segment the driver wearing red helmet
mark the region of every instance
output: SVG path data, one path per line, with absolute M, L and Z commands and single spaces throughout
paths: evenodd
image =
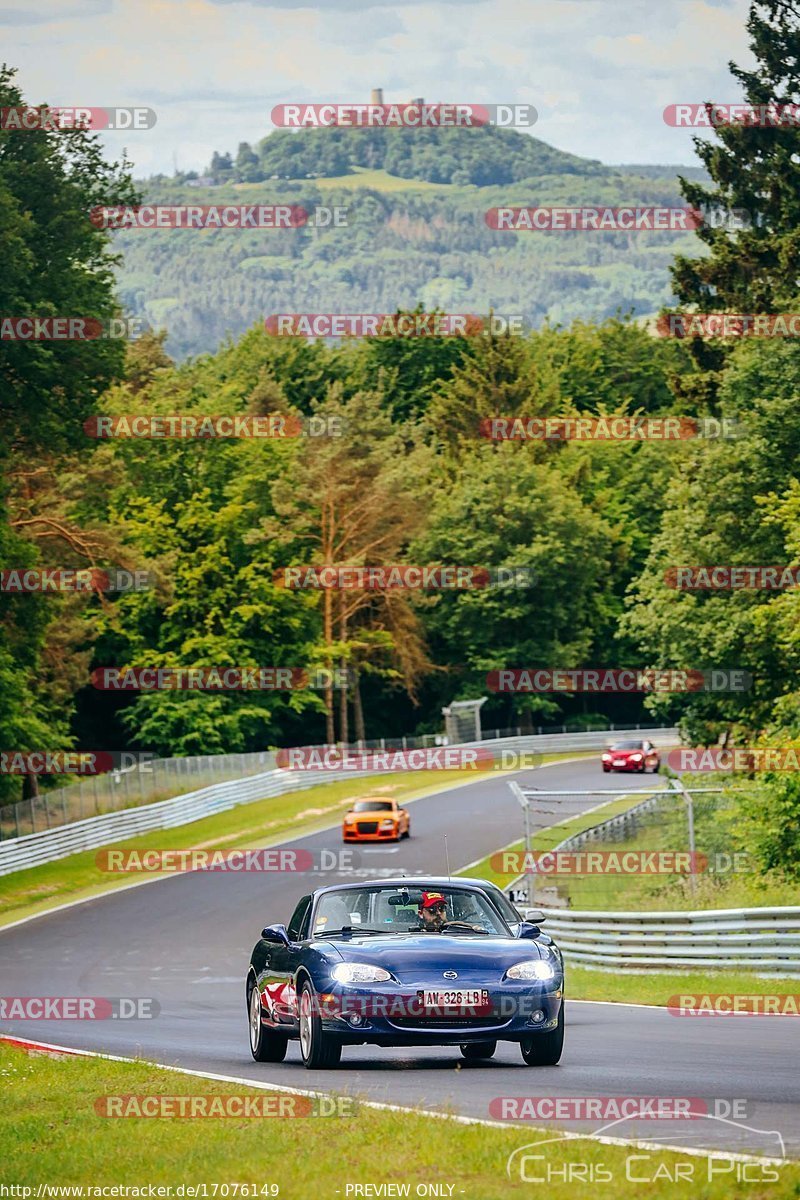
M 418 913 L 420 920 L 420 930 L 427 932 L 440 932 L 447 922 L 446 900 L 443 893 L 435 891 L 429 892 L 425 891 L 422 895 L 418 908 Z

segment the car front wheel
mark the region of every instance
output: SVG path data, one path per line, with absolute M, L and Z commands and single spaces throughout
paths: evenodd
M 305 982 L 302 987 L 299 997 L 299 1036 L 301 1053 L 304 1065 L 308 1069 L 326 1069 L 337 1066 L 341 1058 L 342 1042 L 324 1032 L 317 1002 L 311 983 Z
M 261 1001 L 258 987 L 254 985 L 250 993 L 249 1008 L 249 1031 L 251 1052 L 254 1059 L 260 1062 L 280 1062 L 284 1060 L 287 1048 L 287 1038 L 271 1029 L 266 1028 L 262 1022 Z
M 562 1054 L 564 1038 L 564 1005 L 562 1001 L 556 1028 L 548 1032 L 536 1034 L 522 1040 L 520 1046 L 523 1059 L 527 1066 L 552 1066 L 558 1063 Z
M 497 1040 L 477 1043 L 460 1044 L 460 1049 L 461 1053 L 465 1060 L 470 1061 L 484 1060 L 489 1059 L 494 1055 L 497 1045 Z

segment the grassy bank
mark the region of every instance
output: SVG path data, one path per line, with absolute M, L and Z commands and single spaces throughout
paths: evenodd
M 276 1094 L 164 1071 L 142 1062 L 120 1063 L 100 1059 L 29 1057 L 16 1048 L 0 1042 L 0 1076 L 14 1087 L 6 1089 L 0 1116 L 3 1181 L 35 1189 L 40 1185 L 206 1185 L 206 1196 L 239 1194 L 299 1199 L 354 1196 L 357 1184 L 407 1184 L 412 1197 L 419 1183 L 444 1185 L 440 1194 L 474 1200 L 501 1200 L 532 1195 L 531 1184 L 505 1172 L 509 1155 L 529 1143 L 556 1135 L 529 1127 L 502 1128 L 461 1124 L 408 1113 L 378 1111 L 361 1106 L 347 1116 L 175 1118 L 163 1117 L 106 1117 L 95 1109 L 102 1097 L 258 1096 L 283 1113 L 306 1106 L 302 1098 Z M 583 1140 L 554 1142 L 540 1148 L 545 1160 L 534 1164 L 535 1173 L 559 1172 L 547 1186 L 548 1200 L 640 1196 L 643 1184 L 626 1179 L 627 1149 Z M 673 1200 L 679 1194 L 720 1200 L 729 1195 L 779 1198 L 796 1194 L 800 1186 L 800 1165 L 791 1162 L 776 1168 L 778 1183 L 739 1184 L 732 1194 L 729 1172 L 707 1181 L 710 1160 L 674 1152 L 638 1151 L 634 1175 L 653 1179 L 646 1192 L 655 1199 Z M 602 1168 L 606 1182 L 584 1183 L 563 1180 L 570 1165 L 595 1173 Z M 694 1168 L 694 1181 L 677 1189 L 671 1179 L 680 1163 Z M 724 1164 L 716 1159 L 715 1171 L 722 1172 Z

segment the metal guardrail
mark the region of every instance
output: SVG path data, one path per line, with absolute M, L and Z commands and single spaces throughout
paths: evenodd
M 104 814 L 16 838 L 0 841 L 0 876 L 155 830 L 179 826 L 245 803 L 344 779 L 375 775 L 372 770 L 298 771 L 279 769 L 260 773 L 251 777 L 217 784 L 167 800 Z M 559 750 L 602 749 L 608 739 L 605 731 L 569 734 L 539 735 L 468 744 L 503 752 L 510 750 L 518 754 Z M 677 730 L 659 729 L 647 732 L 651 740 L 677 740 Z M 498 764 L 503 767 L 502 752 Z
M 311 787 L 321 782 L 332 782 L 331 774 L 316 772 L 295 772 L 276 770 L 240 780 L 218 784 L 165 801 L 90 818 L 54 829 L 0 842 L 0 876 L 66 857 L 70 855 L 157 830 L 180 826 L 243 804 Z M 370 773 L 359 771 L 336 773 L 336 780 L 355 778 Z
M 547 933 L 553 935 L 568 962 L 597 967 L 636 970 L 709 967 L 773 972 L 800 976 L 800 907 L 767 908 L 666 912 L 611 912 L 552 909 L 543 910 L 547 919 Z
M 0 840 L 17 838 L 111 812 L 168 799 L 224 781 L 251 776 L 277 767 L 275 751 L 160 758 L 151 757 L 148 753 L 117 752 L 120 766 L 103 774 L 87 776 L 59 788 L 49 788 L 27 799 L 0 805 Z M 352 745 L 352 749 L 363 752 L 428 748 L 447 743 L 443 734 L 425 734 L 417 737 L 409 736 L 361 741 Z M 509 746 L 513 739 L 528 738 L 519 728 L 493 731 L 494 737 L 484 734 L 484 741 L 502 740 Z M 604 725 L 582 731 L 612 737 L 614 732 L 648 727 L 625 725 Z M 574 733 L 565 725 L 537 729 L 536 733 L 545 735 Z

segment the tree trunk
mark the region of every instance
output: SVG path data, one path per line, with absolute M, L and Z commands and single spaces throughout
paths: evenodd
M 26 800 L 38 798 L 40 794 L 38 779 L 37 774 L 27 774 L 23 776 L 23 799 Z
M 326 712 L 326 744 L 333 745 L 335 741 L 333 690 L 333 665 L 332 658 L 327 658 L 325 664 L 327 671 L 327 678 L 324 692 Z M 323 592 L 324 602 L 324 635 L 326 646 L 330 646 L 333 640 L 332 595 L 331 591 L 327 589 Z
M 358 671 L 354 669 L 353 700 L 353 707 L 355 730 L 355 736 L 358 741 L 362 742 L 366 742 L 363 708 L 360 687 L 360 675 Z
M 342 673 L 342 678 L 340 682 L 340 738 L 343 744 L 347 746 L 349 739 L 348 706 L 348 689 L 345 682 L 347 669 L 347 661 L 343 657 L 340 661 L 340 666 Z M 343 644 L 347 637 L 347 625 L 346 618 L 342 616 L 340 622 L 340 639 Z

